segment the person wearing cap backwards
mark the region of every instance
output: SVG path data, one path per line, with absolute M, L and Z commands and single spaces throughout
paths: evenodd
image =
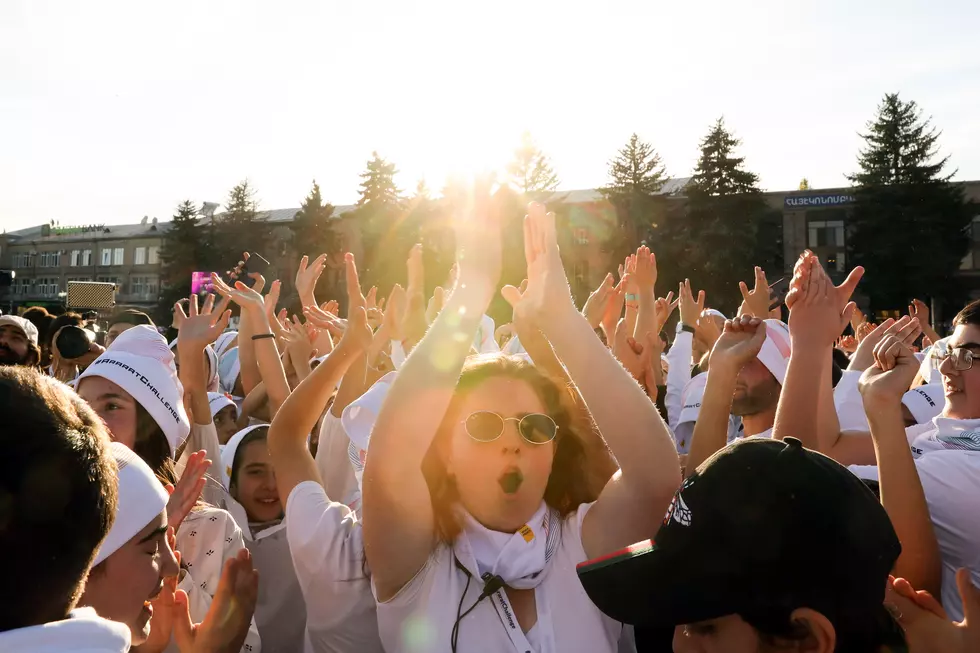
M 883 604 L 889 573 L 902 548 L 885 511 L 860 480 L 832 459 L 804 448 L 798 439 L 750 439 L 731 444 L 708 459 L 678 490 L 655 537 L 615 554 L 584 562 L 577 568 L 581 583 L 598 608 L 614 619 L 636 626 L 637 653 L 666 650 L 671 636 L 674 653 L 749 653 L 790 650 L 818 653 L 875 653 L 907 650 L 901 628 Z
M 0 592 L 0 651 L 24 653 L 56 653 L 67 650 L 82 653 L 120 653 L 130 650 L 130 633 L 126 626 L 100 618 L 93 609 L 76 607 L 92 560 L 113 524 L 117 499 L 117 487 L 107 431 L 97 415 L 66 386 L 34 369 L 0 366 L 0 412 L 4 417 L 0 432 L 0 495 L 3 499 L 0 557 L 6 561 Z
M 41 357 L 41 351 L 38 344 L 38 332 L 33 323 L 21 317 L 9 315 L 0 315 L 0 365 L 16 365 L 33 367 L 39 365 Z
M 904 546 L 894 574 L 908 579 L 912 586 L 938 596 L 952 619 L 961 620 L 964 614 L 954 578 L 958 569 L 969 568 L 974 583 L 980 584 L 980 366 L 973 365 L 973 351 L 980 357 L 980 302 L 971 303 L 954 318 L 955 329 L 947 347 L 938 351 L 946 401 L 941 414 L 927 423 L 905 428 L 900 405 L 920 366 L 910 347 L 919 332 L 918 319 L 902 319 L 875 335 L 881 339 L 874 351 L 875 364 L 867 369 L 859 384 L 871 432 L 840 432 L 828 371 L 822 362 L 847 323 L 851 311 L 849 299 L 864 269 L 856 268 L 841 286 L 835 287 L 815 256 L 806 251 L 797 263 L 791 293 L 801 299 L 786 298 L 791 310 L 793 353 L 777 418 L 776 433 L 798 436 L 862 476 L 876 476 L 881 486 L 881 499 Z

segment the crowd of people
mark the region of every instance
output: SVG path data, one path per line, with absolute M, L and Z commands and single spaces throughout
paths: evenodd
M 838 287 L 811 251 L 800 255 L 786 296 L 775 297 L 761 268 L 751 284 L 731 280 L 744 301 L 729 319 L 688 283 L 658 297 L 656 256 L 641 246 L 577 308 L 562 265 L 553 213 L 531 202 L 524 223 L 527 281 L 501 288 L 501 233 L 487 187 L 477 187 L 457 220 L 457 263 L 444 287 L 425 289 L 421 245 L 408 255 L 406 288 L 397 284 L 385 300 L 361 288 L 354 256 L 346 254 L 346 317 L 339 316 L 337 298 L 314 297 L 325 258 L 304 259 L 295 278 L 303 315 L 281 312 L 278 281 L 212 277 L 215 294 L 174 306 L 173 342 L 141 311 L 121 310 L 111 317 L 103 341 L 74 342 L 86 316 L 0 315 L 0 553 L 8 562 L 0 615 L 0 651 L 231 653 L 603 652 L 906 651 L 980 652 L 980 365 L 980 301 L 964 307 L 945 336 L 935 332 L 924 303 L 915 301 L 906 316 L 873 324 L 851 302 L 864 270 L 857 268 Z M 485 312 L 498 291 L 513 308 L 513 321 L 498 328 Z

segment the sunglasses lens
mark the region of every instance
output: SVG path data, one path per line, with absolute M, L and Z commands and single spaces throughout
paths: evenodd
M 487 442 L 494 440 L 502 434 L 503 426 L 503 419 L 499 416 L 491 412 L 474 412 L 466 420 L 465 427 L 468 433 L 474 440 Z
M 520 431 L 523 438 L 529 442 L 536 444 L 542 444 L 553 440 L 557 431 L 557 425 L 549 416 L 541 414 L 530 414 L 523 417 L 520 423 Z

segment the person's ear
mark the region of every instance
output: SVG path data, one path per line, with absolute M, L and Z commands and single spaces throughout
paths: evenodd
M 836 646 L 836 632 L 834 627 L 824 615 L 810 608 L 797 608 L 790 616 L 790 622 L 805 627 L 808 632 L 806 639 L 799 643 L 798 650 L 810 653 L 834 653 Z

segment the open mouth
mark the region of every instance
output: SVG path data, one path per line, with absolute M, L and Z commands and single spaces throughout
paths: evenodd
M 523 481 L 523 475 L 519 469 L 515 469 L 504 473 L 498 480 L 498 482 L 505 494 L 515 494 L 520 487 Z
M 268 505 L 270 506 L 279 503 L 279 498 L 274 498 L 276 499 L 257 499 L 257 502 L 263 505 Z

